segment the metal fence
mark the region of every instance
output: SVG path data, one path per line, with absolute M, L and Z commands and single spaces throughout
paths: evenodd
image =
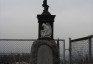
M 21 64 L 28 64 L 30 59 L 31 48 L 32 44 L 36 39 L 0 39 L 0 64 L 14 64 L 18 63 Z M 60 54 L 61 64 L 64 63 L 65 63 L 65 40 L 61 39 L 55 39 L 55 41 L 59 48 Z
M 71 40 L 71 37 L 69 40 L 70 44 L 69 42 L 69 48 L 70 56 L 69 54 L 70 60 L 70 64 L 93 64 L 93 35 L 90 36 L 77 39 Z
M 59 53 L 60 57 L 60 64 L 65 64 L 65 40 L 59 39 L 57 40 L 55 40 L 58 46 L 59 46 L 59 50 L 60 54 Z M 59 44 L 58 45 L 58 43 L 59 43 Z

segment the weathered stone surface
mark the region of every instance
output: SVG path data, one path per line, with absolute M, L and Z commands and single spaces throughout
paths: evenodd
M 31 50 L 31 60 L 30 64 L 59 64 L 60 59 L 59 58 L 59 51 L 57 46 L 54 40 L 36 40 L 33 44 Z
M 49 46 L 45 45 L 43 45 L 38 48 L 37 59 L 37 64 L 53 64 L 53 54 L 52 50 Z

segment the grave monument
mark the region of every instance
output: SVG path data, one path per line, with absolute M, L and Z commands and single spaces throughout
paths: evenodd
M 39 26 L 38 35 L 38 39 L 37 40 L 33 42 L 31 49 L 31 59 L 30 64 L 59 64 L 60 61 L 59 56 L 59 50 L 57 45 L 54 39 L 53 38 L 53 31 L 54 27 L 53 29 L 54 24 L 53 26 L 55 15 L 51 15 L 49 11 L 48 10 L 49 6 L 47 4 L 47 0 L 44 0 L 42 5 L 44 8 L 43 12 L 42 13 L 42 14 L 37 15 L 38 22 Z

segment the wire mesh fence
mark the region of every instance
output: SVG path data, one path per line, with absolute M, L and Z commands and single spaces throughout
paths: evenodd
M 28 64 L 30 60 L 31 50 L 32 43 L 37 39 L 0 39 L 0 64 Z M 58 40 L 59 39 L 55 39 L 56 44 L 59 46 L 60 56 L 62 63 L 65 63 L 65 60 L 63 59 L 65 59 L 64 55 L 66 54 L 64 54 L 65 50 L 64 52 L 65 47 L 64 44 L 65 46 L 65 41 L 60 39 Z
M 71 58 L 72 62 L 76 62 L 77 63 L 81 61 L 87 61 L 86 60 L 86 59 L 88 56 L 88 51 L 89 53 L 88 47 L 89 49 L 88 44 L 88 40 L 82 40 L 84 41 L 73 42 L 71 52 Z M 82 59 L 83 59 L 84 60 L 82 60 Z
M 30 53 L 31 49 L 31 46 L 33 42 L 33 40 L 19 40 L 15 39 L 15 40 L 10 39 L 8 40 L 0 40 L 0 53 L 13 53 L 11 52 L 16 53 Z
M 30 39 L 0 39 L 0 64 L 17 64 L 19 62 L 22 64 L 24 64 L 22 63 L 28 64 L 30 59 L 31 47 L 34 40 Z
M 93 58 L 92 60 L 93 56 L 93 36 L 89 36 L 87 37 L 82 38 L 71 40 L 70 38 L 70 47 L 69 45 L 70 49 L 70 64 L 93 64 L 93 60 L 92 62 Z

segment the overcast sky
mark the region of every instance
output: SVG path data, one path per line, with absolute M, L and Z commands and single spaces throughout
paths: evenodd
M 34 39 L 38 38 L 38 25 L 37 14 L 41 14 L 43 10 L 42 4 L 43 2 L 43 0 L 0 0 L 0 39 L 13 39 L 11 38 L 16 39 Z M 83 37 L 90 35 L 92 35 L 93 33 L 93 0 L 48 0 L 48 5 L 50 6 L 49 11 L 52 15 L 56 15 L 54 25 L 54 38 L 57 38 L 69 40 L 67 39 L 70 37 L 73 39 Z M 67 46 L 68 42 L 68 40 L 66 43 Z

